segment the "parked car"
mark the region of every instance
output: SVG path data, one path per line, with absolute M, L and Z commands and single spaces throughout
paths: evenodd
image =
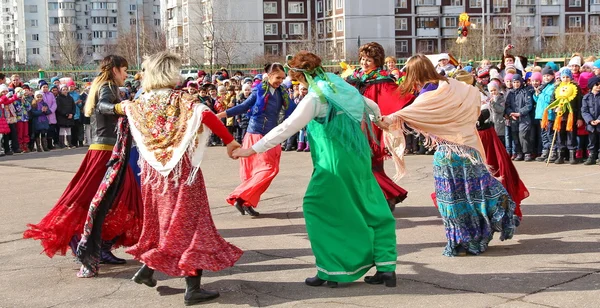
M 184 80 L 188 81 L 197 79 L 198 69 L 182 69 L 180 72 L 180 73 Z

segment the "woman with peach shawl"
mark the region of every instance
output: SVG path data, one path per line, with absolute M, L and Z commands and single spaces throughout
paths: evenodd
M 418 96 L 411 105 L 384 118 L 385 123 L 390 125 L 386 133 L 385 142 L 393 156 L 397 171 L 396 180 L 400 179 L 405 173 L 403 156 L 405 145 L 403 131 L 409 128 L 424 135 L 429 147 L 438 146 L 434 156 L 433 171 L 438 209 L 444 222 L 448 242 L 443 254 L 447 256 L 455 256 L 467 253 L 477 255 L 485 251 L 495 232 L 500 232 L 500 240 L 511 239 L 518 221 L 514 215 L 515 204 L 499 181 L 491 175 L 484 162 L 484 150 L 476 129 L 476 124 L 480 111 L 480 95 L 477 89 L 455 80 L 450 80 L 436 73 L 435 68 L 428 58 L 422 55 L 417 55 L 408 60 L 405 67 L 406 81 L 400 86 L 403 93 L 418 92 Z

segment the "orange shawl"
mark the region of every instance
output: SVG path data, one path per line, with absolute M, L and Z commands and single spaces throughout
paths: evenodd
M 407 126 L 425 136 L 427 146 L 444 145 L 450 149 L 450 153 L 454 153 L 470 159 L 474 162 L 483 162 L 480 158 L 472 157 L 466 147 L 477 150 L 481 157 L 485 157 L 484 149 L 476 129 L 476 123 L 481 110 L 480 93 L 476 88 L 455 80 L 451 79 L 447 82 L 441 81 L 438 89 L 424 93 L 418 96 L 412 104 L 386 118 L 386 122 L 391 125 L 385 133 L 385 142 L 386 146 L 392 154 L 396 168 L 395 180 L 401 179 L 406 173 L 404 160 L 405 140 L 404 136 Z

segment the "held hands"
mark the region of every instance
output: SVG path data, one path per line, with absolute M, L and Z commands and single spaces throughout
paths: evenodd
M 237 148 L 233 153 L 233 158 L 236 159 L 242 157 L 248 157 L 253 155 L 257 153 L 251 148 L 244 149 L 240 148 Z
M 227 149 L 227 153 L 229 157 L 233 159 L 237 159 L 237 157 L 234 157 L 233 153 L 242 146 L 235 140 L 226 145 Z
M 388 130 L 391 123 L 391 119 L 390 121 L 388 117 L 382 116 L 378 118 L 376 118 L 373 120 L 374 124 L 380 128 L 380 129 L 388 131 L 386 130 Z

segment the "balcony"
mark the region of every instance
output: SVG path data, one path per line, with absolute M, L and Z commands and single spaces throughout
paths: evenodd
M 556 35 L 560 34 L 560 27 L 558 26 L 543 26 L 541 29 L 541 34 L 542 36 L 549 35 Z
M 600 1 L 599 4 L 590 4 L 590 13 L 600 13 Z
M 419 15 L 440 15 L 441 13 L 441 6 L 417 6 L 416 9 L 416 14 Z
M 464 7 L 462 6 L 443 6 L 442 10 L 442 14 L 445 15 L 455 15 L 455 16 L 459 15 L 464 12 Z
M 455 28 L 443 28 L 442 31 L 442 36 L 446 38 L 449 37 L 457 37 L 457 29 Z
M 420 38 L 425 37 L 435 37 L 435 38 L 439 37 L 440 33 L 440 29 L 438 28 L 417 28 L 416 34 L 418 35 L 416 36 Z M 454 33 L 455 32 L 457 31 L 453 29 Z
M 515 12 L 517 14 L 521 15 L 525 15 L 529 14 L 534 15 L 536 14 L 536 10 L 535 6 L 517 6 Z
M 541 5 L 540 8 L 540 13 L 543 14 L 553 14 L 557 15 L 561 12 L 561 8 L 560 5 Z
M 535 33 L 535 29 L 533 25 L 530 27 L 523 26 L 519 27 L 513 27 L 514 29 L 513 28 L 514 33 L 518 33 L 519 36 L 529 37 L 533 37 Z

